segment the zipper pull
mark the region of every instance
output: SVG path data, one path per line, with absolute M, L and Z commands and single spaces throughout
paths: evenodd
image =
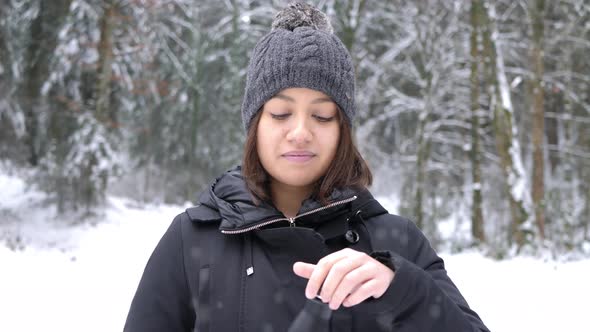
M 289 219 L 290 227 L 296 227 L 295 223 L 295 219 L 294 217 L 290 217 Z

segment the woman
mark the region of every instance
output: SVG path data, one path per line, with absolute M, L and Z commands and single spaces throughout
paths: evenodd
M 354 115 L 354 74 L 350 54 L 335 35 L 325 15 L 312 6 L 295 2 L 275 16 L 272 31 L 259 41 L 250 60 L 241 117 L 247 134 L 242 166 L 230 170 L 221 176 L 200 196 L 198 205 L 177 216 L 151 256 L 132 302 L 124 331 L 286 331 L 309 299 L 319 299 L 330 307 L 329 331 L 488 331 L 475 312 L 471 310 L 446 273 L 443 262 L 435 253 L 424 236 L 411 221 L 390 214 L 374 199 L 366 188 L 372 181 L 371 172 L 352 141 L 351 126 Z

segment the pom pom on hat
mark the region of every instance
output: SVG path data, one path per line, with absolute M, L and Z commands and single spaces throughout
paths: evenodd
M 296 28 L 305 26 L 313 28 L 316 30 L 324 31 L 331 34 L 333 33 L 333 29 L 327 16 L 322 12 L 316 8 L 306 3 L 300 2 L 292 2 L 284 9 L 277 13 L 272 24 L 272 30 L 280 29 L 284 29 L 292 31 Z

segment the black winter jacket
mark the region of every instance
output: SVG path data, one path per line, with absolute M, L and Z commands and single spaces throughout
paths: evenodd
M 314 263 L 328 254 L 347 247 L 368 253 L 395 271 L 393 282 L 382 297 L 369 299 L 353 307 L 342 307 L 332 312 L 330 323 L 331 331 L 435 331 L 439 332 L 488 331 L 476 313 L 471 309 L 447 275 L 443 261 L 434 251 L 422 233 L 411 221 L 388 213 L 367 191 L 335 190 L 328 206 L 322 206 L 312 198 L 304 201 L 297 217 L 289 219 L 271 205 L 254 206 L 241 175 L 241 170 L 238 166 L 221 176 L 200 196 L 199 204 L 176 217 L 150 257 L 130 308 L 124 330 L 129 332 L 164 331 L 238 331 L 242 332 L 286 331 L 306 301 L 304 293 L 307 280 L 292 273 L 293 262 L 300 261 Z

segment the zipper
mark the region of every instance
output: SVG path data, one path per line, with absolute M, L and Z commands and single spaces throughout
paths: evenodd
M 302 217 L 325 210 L 326 209 L 351 202 L 357 199 L 356 195 L 349 198 L 331 203 L 325 206 L 318 208 L 312 210 L 290 218 L 280 218 L 274 219 L 257 224 L 243 229 L 235 230 L 220 230 L 224 234 L 238 234 L 248 232 L 254 229 L 260 228 L 280 221 L 285 221 L 289 222 L 289 227 L 296 227 L 295 220 Z

